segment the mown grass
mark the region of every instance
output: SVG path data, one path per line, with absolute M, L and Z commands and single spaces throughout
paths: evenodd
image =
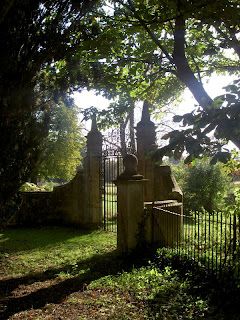
M 206 285 L 206 279 L 197 282 L 191 268 L 183 268 L 178 264 L 170 264 L 176 258 L 167 253 L 160 252 L 153 256 L 149 256 L 142 251 L 126 257 L 119 256 L 116 251 L 116 234 L 100 231 L 86 232 L 64 228 L 44 228 L 40 229 L 28 229 L 8 230 L 1 233 L 0 238 L 1 265 L 0 292 L 4 298 L 2 304 L 2 311 L 0 306 L 0 319 L 116 319 L 120 320 L 129 319 L 161 319 L 165 320 L 198 319 L 240 319 L 229 313 L 225 316 L 223 311 L 217 309 L 217 305 L 212 302 L 211 298 L 214 294 L 214 288 Z
M 2 267 L 1 276 L 18 276 L 36 272 L 43 271 L 56 267 L 71 266 L 76 267 L 78 260 L 83 261 L 90 258 L 95 255 L 99 255 L 116 250 L 116 235 L 100 231 L 87 232 L 66 228 L 43 228 L 41 229 L 16 229 L 10 230 L 0 233 L 0 254 Z

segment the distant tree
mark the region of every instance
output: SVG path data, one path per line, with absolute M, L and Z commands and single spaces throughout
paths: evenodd
M 221 210 L 224 208 L 226 198 L 232 189 L 231 180 L 227 174 L 223 164 L 218 163 L 214 165 L 210 164 L 210 160 L 206 157 L 201 159 L 197 159 L 190 164 L 192 165 L 187 165 L 181 162 L 176 165 L 173 165 L 173 170 L 175 175 L 179 182 L 183 192 L 184 198 L 184 209 L 186 213 L 205 210 L 211 213 Z
M 43 139 L 41 151 L 35 168 L 31 173 L 31 178 L 33 182 L 38 179 L 45 180 L 57 178 L 66 180 L 70 180 L 76 173 L 77 167 L 81 165 L 82 155 L 81 151 L 84 146 L 84 138 L 82 132 L 82 128 L 78 121 L 76 108 L 70 108 L 60 102 L 56 107 L 51 110 L 50 117 L 50 121 L 48 135 Z

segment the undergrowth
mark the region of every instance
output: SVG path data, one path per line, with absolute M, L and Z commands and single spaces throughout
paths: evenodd
M 214 320 L 239 320 L 238 309 L 239 292 L 230 285 L 219 283 L 213 276 L 208 274 L 191 260 L 179 257 L 176 253 L 163 249 L 151 253 L 142 251 L 125 257 L 119 256 L 116 251 L 116 234 L 101 231 L 87 232 L 65 228 L 44 228 L 42 229 L 29 229 L 9 230 L 2 232 L 0 236 L 1 268 L 0 285 L 5 304 L 2 308 L 2 319 L 69 319 L 69 315 L 74 319 L 123 319 L 199 320 L 203 319 Z M 20 300 L 13 298 L 13 294 L 20 296 Z M 1 302 L 0 304 L 0 319 L 1 317 Z

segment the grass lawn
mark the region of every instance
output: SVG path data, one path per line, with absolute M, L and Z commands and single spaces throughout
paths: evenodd
M 40 229 L 13 229 L 0 232 L 0 319 L 118 319 L 161 319 L 166 320 L 197 319 L 240 319 L 228 313 L 226 318 L 224 313 L 210 298 L 203 287 L 194 288 L 193 281 L 188 272 L 180 272 L 172 266 L 160 263 L 160 258 L 154 262 L 150 262 L 139 254 L 125 259 L 116 253 L 116 234 L 101 231 L 85 232 L 68 228 L 42 228 Z

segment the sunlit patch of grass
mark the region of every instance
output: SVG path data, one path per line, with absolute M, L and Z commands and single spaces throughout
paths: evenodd
M 144 319 L 179 320 L 224 319 L 219 311 L 216 317 L 210 318 L 211 310 L 216 310 L 209 298 L 210 295 L 203 290 L 204 295 L 199 291 L 193 290 L 196 273 L 190 273 L 189 269 L 180 272 L 177 265 L 165 262 L 174 260 L 172 255 L 168 256 L 166 251 L 155 253 L 152 263 L 142 257 L 143 252 L 127 257 L 120 257 L 116 251 L 116 234 L 110 232 L 96 231 L 89 232 L 64 228 L 44 228 L 36 229 L 7 230 L 1 234 L 0 250 L 2 254 L 0 261 L 1 279 L 4 285 L 3 292 L 9 301 L 16 305 L 15 297 L 19 298 L 17 311 L 14 315 L 10 304 L 8 309 L 12 319 L 69 319 L 69 315 L 74 319 L 89 319 L 140 320 Z M 24 299 L 28 300 L 31 296 L 40 298 L 31 300 L 31 304 L 21 308 Z M 198 276 L 198 286 L 201 287 L 201 282 Z M 39 306 L 36 301 L 43 302 Z M 54 299 L 49 299 L 50 295 Z
M 99 255 L 113 251 L 116 247 L 116 235 L 114 234 L 101 231 L 85 232 L 64 228 L 45 228 L 41 229 L 32 229 L 8 230 L 2 233 L 0 245 L 2 271 L 0 276 L 17 276 L 35 272 L 42 272 L 48 269 L 62 267 L 66 265 L 71 266 L 68 270 L 75 271 L 78 267 L 78 262 L 88 259 L 95 255 Z

